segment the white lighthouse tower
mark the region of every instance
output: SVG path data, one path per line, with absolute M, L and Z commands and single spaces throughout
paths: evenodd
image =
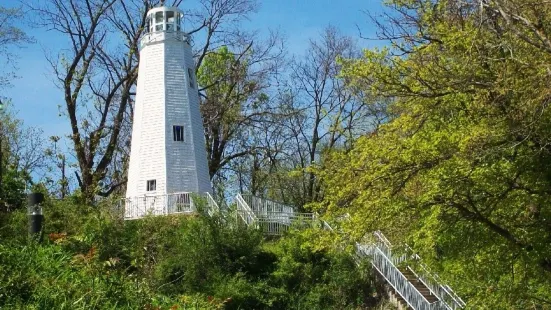
M 147 32 L 140 42 L 140 59 L 132 133 L 130 161 L 128 173 L 125 218 L 137 218 L 149 214 L 164 214 L 188 211 L 190 206 L 190 193 L 204 193 L 211 192 L 211 187 L 205 147 L 204 129 L 199 108 L 198 86 L 195 76 L 195 67 L 188 34 L 183 31 L 181 25 L 183 14 L 178 8 L 161 6 L 151 9 L 147 15 Z

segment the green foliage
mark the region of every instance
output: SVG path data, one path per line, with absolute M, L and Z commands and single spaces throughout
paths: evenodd
M 23 205 L 25 196 L 24 193 L 28 177 L 24 172 L 16 170 L 9 166 L 4 164 L 5 165 L 3 171 L 2 176 L 2 190 L 0 193 L 0 210 L 2 210 L 5 206 L 9 206 L 9 209 L 14 209 L 21 208 Z
M 211 217 L 201 215 L 153 217 L 130 221 L 120 219 L 116 201 L 105 200 L 98 206 L 82 206 L 77 198 L 70 197 L 62 201 L 47 199 L 44 208 L 45 221 L 44 241 L 41 245 L 28 241 L 26 228 L 27 218 L 23 209 L 0 216 L 0 308 L 51 309 L 87 309 L 91 308 L 156 309 L 272 309 L 355 309 L 373 302 L 369 297 L 373 292 L 368 268 L 357 270 L 354 262 L 349 254 L 334 252 L 318 242 L 319 231 L 294 232 L 279 240 L 265 240 L 259 231 L 245 229 L 227 222 L 233 218 Z
M 550 145 L 551 110 L 547 108 L 549 89 L 546 83 L 551 54 L 533 42 L 525 24 L 510 23 L 506 17 L 510 14 L 545 24 L 551 19 L 550 10 L 529 9 L 538 2 L 508 1 L 507 5 L 496 2 L 483 6 L 476 2 L 408 0 L 404 1 L 389 1 L 395 24 L 389 26 L 401 32 L 391 49 L 365 51 L 364 58 L 358 61 L 344 61 L 343 75 L 353 87 L 381 101 L 390 100 L 389 113 L 394 117 L 370 136 L 361 137 L 351 152 L 336 152 L 325 158 L 325 163 L 318 173 L 323 180 L 326 200 L 317 206 L 337 216 L 346 212 L 352 215 L 349 229 L 359 237 L 366 231 L 383 230 L 397 242 L 407 241 L 468 301 L 470 307 L 478 309 L 526 309 L 530 307 L 548 308 L 551 303 L 551 230 L 548 222 L 551 217 L 551 152 Z M 538 32 L 541 36 L 551 35 L 548 29 L 541 28 Z
M 204 122 L 206 141 L 206 147 L 209 164 L 209 172 L 212 178 L 231 162 L 235 160 L 255 153 L 254 137 L 248 137 L 256 124 L 268 117 L 269 103 L 270 99 L 264 91 L 267 86 L 268 70 L 259 65 L 267 54 L 256 55 L 251 45 L 240 51 L 230 50 L 227 46 L 223 46 L 214 51 L 207 53 L 202 61 L 197 73 L 197 80 L 202 89 L 201 110 Z
M 44 247 L 35 245 L 13 246 L 0 245 L 0 258 L 3 263 L 0 267 L 1 274 L 0 295 L 0 304 L 8 308 L 65 309 L 114 308 L 135 309 L 147 303 L 148 289 L 143 282 L 117 271 L 111 270 L 91 255 L 87 256 L 74 256 L 57 244 Z
M 0 179 L 0 211 L 17 209 L 22 207 L 25 198 L 23 193 L 32 180 L 31 176 L 34 167 L 42 164 L 41 156 L 42 157 L 39 139 L 36 135 L 42 133 L 32 128 L 26 128 L 21 120 L 16 117 L 13 107 L 10 101 L 3 101 L 3 107 L 0 111 Z
M 308 230 L 303 232 L 293 232 L 286 238 L 273 245 L 271 249 L 278 257 L 277 267 L 272 274 L 274 286 L 284 289 L 289 294 L 283 298 L 285 303 L 280 304 L 280 309 L 355 309 L 359 307 L 374 306 L 379 300 L 370 297 L 375 293 L 370 266 L 357 266 L 350 253 L 338 250 L 333 250 L 329 247 L 319 245 L 320 232 Z

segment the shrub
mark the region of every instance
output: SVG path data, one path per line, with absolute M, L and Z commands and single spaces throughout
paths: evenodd
M 330 246 L 319 245 L 319 231 L 292 231 L 281 239 L 265 240 L 260 231 L 230 224 L 233 218 L 221 216 L 210 217 L 203 214 L 156 217 L 147 217 L 141 220 L 123 221 L 115 207 L 116 202 L 107 200 L 96 206 L 82 206 L 77 200 L 67 199 L 63 201 L 46 201 L 44 209 L 45 216 L 44 241 L 41 245 L 28 242 L 26 236 L 26 216 L 24 211 L 11 212 L 0 219 L 0 308 L 36 308 L 77 309 L 82 308 L 175 309 L 186 306 L 201 309 L 353 309 L 367 306 L 373 289 L 367 269 L 358 269 L 350 254 L 332 250 Z

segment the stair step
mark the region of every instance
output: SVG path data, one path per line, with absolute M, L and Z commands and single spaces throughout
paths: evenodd
M 406 278 L 419 292 L 423 296 L 431 303 L 435 302 L 439 300 L 436 296 L 432 294 L 429 288 L 418 279 L 412 271 L 407 268 L 401 268 L 399 269 Z

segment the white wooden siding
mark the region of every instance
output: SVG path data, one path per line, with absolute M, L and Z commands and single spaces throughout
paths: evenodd
M 174 36 L 162 34 L 144 37 L 142 42 L 132 136 L 132 140 L 126 197 L 132 197 L 153 194 L 168 194 L 178 192 L 211 192 L 211 187 L 206 155 L 203 125 L 200 113 L 197 85 L 190 89 L 187 70 L 189 67 L 195 72 L 194 63 L 190 45 Z M 184 142 L 173 140 L 173 125 L 184 125 Z M 157 187 L 155 192 L 146 192 L 147 180 L 156 179 Z

